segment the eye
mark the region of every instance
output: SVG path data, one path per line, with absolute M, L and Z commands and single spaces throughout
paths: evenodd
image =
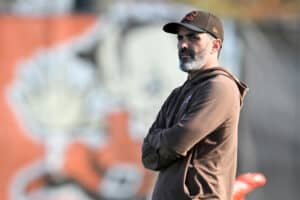
M 183 36 L 181 35 L 177 35 L 177 40 L 179 41 L 183 40 Z
M 189 36 L 189 40 L 194 41 L 199 41 L 200 39 L 201 38 L 197 35 L 195 34 L 193 34 Z

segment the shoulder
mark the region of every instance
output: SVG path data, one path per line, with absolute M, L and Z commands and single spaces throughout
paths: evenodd
M 218 75 L 212 77 L 208 79 L 204 82 L 202 84 L 198 85 L 197 92 L 198 93 L 204 94 L 211 97 L 212 98 L 218 98 L 222 100 L 226 99 L 230 99 L 234 100 L 235 99 L 239 99 L 239 95 L 240 95 L 238 87 L 234 80 L 227 76 L 222 74 L 218 74 Z
M 212 86 L 217 89 L 221 89 L 227 91 L 238 91 L 238 87 L 235 81 L 231 78 L 225 75 L 221 74 L 219 74 L 210 80 Z
M 174 88 L 171 93 L 171 94 L 176 93 L 179 91 L 182 86 L 180 86 L 175 88 Z
M 238 86 L 234 80 L 227 76 L 223 75 L 217 75 L 217 76 L 213 78 L 209 81 L 210 83 L 210 96 L 223 104 L 230 106 L 239 107 L 240 103 L 240 92 L 238 88 Z
M 180 91 L 182 87 L 183 86 L 179 86 L 179 87 L 174 88 L 168 97 L 167 100 L 176 96 L 177 96 L 177 95 Z

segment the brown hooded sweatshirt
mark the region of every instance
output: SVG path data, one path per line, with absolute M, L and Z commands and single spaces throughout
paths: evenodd
M 145 167 L 152 170 L 159 171 L 158 178 L 153 193 L 152 200 L 186 200 L 191 199 L 220 200 L 231 200 L 234 180 L 236 175 L 237 159 L 237 135 L 240 110 L 245 94 L 248 89 L 246 85 L 241 82 L 225 69 L 220 67 L 215 67 L 208 69 L 201 69 L 193 78 L 189 79 L 181 86 L 173 90 L 173 91 L 164 103 L 148 133 L 144 140 L 142 148 L 142 161 Z

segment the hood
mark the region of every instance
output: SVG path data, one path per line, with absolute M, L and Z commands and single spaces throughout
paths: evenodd
M 205 80 L 207 80 L 218 75 L 222 75 L 226 76 L 231 79 L 235 82 L 239 90 L 240 94 L 240 103 L 242 107 L 244 98 L 249 90 L 248 86 L 244 83 L 239 80 L 230 72 L 224 68 L 222 67 L 214 67 L 212 68 L 201 70 L 191 79 L 190 80 L 192 84 L 196 84 Z

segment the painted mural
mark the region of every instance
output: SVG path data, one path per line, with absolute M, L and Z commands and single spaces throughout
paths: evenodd
M 118 4 L 103 16 L 80 14 L 43 15 L 39 12 L 33 16 L 15 15 L 17 16 L 0 15 L 0 44 L 0 64 L 2 73 L 0 73 L 0 115 L 1 119 L 0 132 L 0 160 L 1 164 L 0 175 L 0 200 L 140 200 L 149 199 L 155 178 L 155 174 L 142 168 L 140 157 L 141 143 L 162 103 L 172 89 L 180 85 L 186 79 L 185 74 L 180 71 L 178 66 L 176 46 L 176 37 L 162 32 L 161 27 L 164 22 L 180 17 L 189 8 L 163 6 L 158 4 L 148 5 L 142 4 L 133 6 Z M 238 60 L 231 57 L 240 49 L 236 47 L 231 49 L 224 49 L 224 62 L 238 71 Z M 22 2 L 17 1 L 19 12 L 29 12 Z M 71 9 L 67 1 L 63 4 L 55 5 L 64 10 Z M 226 24 L 230 31 L 234 34 L 234 24 Z M 235 43 L 233 35 L 229 41 Z
M 138 13 L 126 12 L 123 16 L 115 14 L 101 17 L 90 15 L 37 16 L 33 17 L 17 16 L 1 16 L 1 44 L 6 48 L 1 48 L 2 56 L 0 60 L 2 72 L 0 76 L 1 86 L 1 147 L 6 150 L 1 152 L 2 166 L 0 172 L 0 198 L 14 200 L 57 200 L 64 199 L 77 200 L 106 199 L 146 199 L 150 195 L 155 175 L 142 167 L 140 160 L 140 149 L 142 140 L 162 102 L 172 88 L 180 84 L 186 78 L 178 69 L 175 38 L 168 37 L 160 31 L 159 24 L 152 20 L 151 16 L 160 12 L 151 9 L 146 12 L 146 18 L 129 20 Z

